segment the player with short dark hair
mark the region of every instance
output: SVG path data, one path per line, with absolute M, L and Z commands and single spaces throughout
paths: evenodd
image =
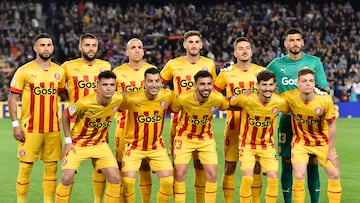
M 118 202 L 120 197 L 120 176 L 116 160 L 108 144 L 108 130 L 120 104 L 123 100 L 122 94 L 116 93 L 116 75 L 110 71 L 105 71 L 98 74 L 97 92 L 80 98 L 74 103 L 73 103 L 63 111 L 62 120 L 65 137 L 65 143 L 63 153 L 63 158 L 61 182 L 58 185 L 56 192 L 56 203 L 69 202 L 74 176 L 82 161 L 90 158 L 96 160 L 97 167 L 105 176 L 108 182 L 105 197 L 105 202 Z M 71 129 L 71 119 L 75 119 L 74 125 Z
M 180 56 L 174 59 L 169 60 L 164 67 L 161 72 L 161 76 L 164 83 L 169 83 L 172 79 L 174 87 L 174 92 L 178 95 L 189 90 L 193 89 L 194 81 L 193 77 L 198 71 L 203 70 L 209 71 L 212 75 L 213 79 L 217 78 L 216 77 L 216 66 L 213 60 L 209 58 L 200 55 L 201 50 L 203 47 L 203 38 L 200 32 L 196 30 L 190 30 L 184 33 L 184 37 L 183 46 L 186 51 L 185 56 Z M 195 152 L 194 156 L 194 166 L 195 170 L 194 183 L 196 195 L 196 202 L 201 203 L 204 201 L 205 180 L 205 173 L 203 168 Z M 173 142 L 173 138 L 175 137 L 177 122 L 178 124 L 178 114 L 174 114 L 171 118 L 170 131 L 170 135 L 171 139 L 170 148 L 172 148 Z
M 169 202 L 173 192 L 173 183 L 174 179 L 173 172 L 173 167 L 164 144 L 162 134 L 164 126 L 165 117 L 175 98 L 175 94 L 170 89 L 162 89 L 162 82 L 158 68 L 148 68 L 144 74 L 144 88 L 140 90 L 128 94 L 124 96 L 124 101 L 120 108 L 128 110 L 127 115 L 126 125 L 124 136 L 125 146 L 123 152 L 121 171 L 122 175 L 122 192 L 125 202 L 135 202 L 135 184 L 137 172 L 141 165 L 142 160 L 146 159 L 150 165 L 151 169 L 156 173 L 160 180 L 160 187 L 157 196 L 157 202 L 162 203 Z
M 240 201 L 243 203 L 251 202 L 252 198 L 252 193 L 251 189 L 253 182 L 254 169 L 256 161 L 259 161 L 263 172 L 267 177 L 267 186 L 265 198 L 267 203 L 276 203 L 278 192 L 278 160 L 276 154 L 275 145 L 273 136 L 276 128 L 279 112 L 288 113 L 288 107 L 284 98 L 274 93 L 276 86 L 276 81 L 275 76 L 271 71 L 263 70 L 257 74 L 257 92 L 253 92 L 248 96 L 241 94 L 233 97 L 230 102 L 232 106 L 236 106 L 241 107 L 243 112 L 240 126 L 239 141 L 239 155 L 242 177 L 240 191 Z
M 17 70 L 10 84 L 10 93 L 8 101 L 10 117 L 12 122 L 14 138 L 18 141 L 18 158 L 20 162 L 18 175 L 16 184 L 17 202 L 21 203 L 26 202 L 30 184 L 30 176 L 33 167 L 33 163 L 40 158 L 44 162 L 43 193 L 45 203 L 53 203 L 56 184 L 57 161 L 61 159 L 61 138 L 58 111 L 58 103 L 59 99 L 58 94 L 64 95 L 65 89 L 65 82 L 64 71 L 56 64 L 51 61 L 54 51 L 54 46 L 51 37 L 45 33 L 41 33 L 35 37 L 34 42 L 33 49 L 36 54 L 36 58 L 22 66 Z M 17 119 L 17 102 L 20 97 L 22 102 L 21 117 L 21 125 Z
M 221 71 L 214 83 L 214 88 L 220 92 L 225 91 L 226 97 L 231 97 L 236 95 L 245 94 L 249 92 L 256 92 L 257 88 L 256 75 L 261 71 L 266 69 L 251 62 L 252 54 L 252 45 L 249 39 L 245 37 L 238 37 L 234 43 L 234 55 L 237 59 L 237 63 L 229 66 L 226 71 Z M 226 128 L 224 134 L 224 158 L 225 162 L 224 167 L 224 171 L 222 185 L 225 203 L 232 203 L 235 184 L 235 180 L 234 173 L 235 175 L 236 164 L 239 159 L 239 140 L 240 124 L 242 117 L 242 111 L 236 111 L 228 110 L 226 113 Z M 256 167 L 256 172 L 253 177 L 252 198 L 253 203 L 260 203 L 261 189 L 261 179 L 259 166 Z
M 176 112 L 181 112 L 176 136 L 174 142 L 174 150 L 173 154 L 175 167 L 175 182 L 174 186 L 175 202 L 185 202 L 185 180 L 189 161 L 193 152 L 197 152 L 200 161 L 204 168 L 206 176 L 205 191 L 205 203 L 216 202 L 217 186 L 217 166 L 218 162 L 216 149 L 216 145 L 212 128 L 212 123 L 216 110 L 225 110 L 229 107 L 229 103 L 222 94 L 216 91 L 213 91 L 213 81 L 211 73 L 205 70 L 203 70 L 196 73 L 194 76 L 195 81 L 193 90 L 187 91 L 179 95 L 173 110 Z
M 307 67 L 315 71 L 315 76 L 316 84 L 321 87 L 329 88 L 322 64 L 320 58 L 303 53 L 304 41 L 302 31 L 296 28 L 288 29 L 285 34 L 284 45 L 288 52 L 288 54 L 280 58 L 274 59 L 266 68 L 274 72 L 277 80 L 278 90 L 280 94 L 289 90 L 295 89 L 297 86 L 297 72 L 304 67 Z M 279 153 L 282 157 L 282 161 L 281 184 L 285 203 L 292 203 L 292 178 L 291 151 L 290 145 L 293 135 L 291 125 L 290 114 L 282 115 L 280 117 L 278 133 L 279 133 Z M 310 156 L 308 168 L 308 186 L 311 196 L 311 203 L 317 203 L 319 199 L 320 186 L 318 168 L 318 162 L 315 156 Z
M 96 90 L 98 78 L 99 73 L 107 70 L 111 70 L 111 66 L 109 62 L 97 58 L 99 46 L 97 37 L 91 33 L 86 33 L 80 36 L 78 48 L 82 56 L 79 58 L 64 62 L 61 67 L 64 69 L 67 86 L 67 91 L 69 99 L 69 103 L 75 103 L 78 99 L 90 94 L 94 93 Z M 94 203 L 101 203 L 103 198 L 104 191 L 106 182 L 106 178 L 96 166 L 96 160 L 92 160 L 94 168 L 93 173 Z

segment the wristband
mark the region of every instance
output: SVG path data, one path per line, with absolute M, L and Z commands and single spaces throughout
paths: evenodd
M 14 128 L 20 126 L 18 120 L 14 120 L 16 121 L 12 121 L 12 127 Z
M 65 139 L 65 144 L 72 144 L 72 140 L 71 137 L 65 137 L 64 141 Z

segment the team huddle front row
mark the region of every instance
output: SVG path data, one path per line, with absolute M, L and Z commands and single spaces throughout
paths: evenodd
M 148 164 L 160 179 L 160 186 L 157 196 L 157 202 L 169 202 L 173 195 L 175 202 L 185 202 L 185 178 L 189 162 L 194 152 L 205 170 L 205 202 L 216 202 L 217 186 L 217 165 L 218 161 L 214 136 L 212 126 L 215 112 L 219 110 L 229 110 L 233 112 L 241 112 L 240 127 L 237 146 L 242 174 L 240 193 L 240 202 L 251 202 L 255 162 L 259 162 L 263 173 L 267 176 L 266 202 L 276 202 L 278 195 L 278 163 L 273 136 L 276 131 L 277 120 L 280 114 L 290 114 L 293 132 L 291 161 L 294 171 L 293 202 L 304 202 L 305 196 L 304 181 L 310 154 L 316 156 L 324 168 L 328 176 L 328 195 L 330 202 L 341 202 L 341 187 L 339 173 L 339 160 L 335 150 L 336 116 L 334 105 L 330 96 L 315 93 L 315 72 L 307 67 L 299 69 L 297 82 L 298 88 L 284 92 L 280 95 L 276 94 L 276 78 L 274 73 L 269 70 L 259 70 L 256 74 L 256 91 L 227 98 L 214 89 L 214 81 L 213 74 L 207 70 L 198 70 L 194 76 L 193 89 L 177 94 L 168 89 L 163 89 L 163 77 L 157 68 L 149 67 L 145 70 L 142 90 L 131 92 L 118 92 L 117 74 L 109 70 L 104 70 L 97 75 L 96 92 L 73 100 L 63 112 L 62 119 L 65 142 L 63 150 L 61 144 L 60 127 L 57 117 L 57 94 L 61 94 L 65 87 L 65 81 L 60 74 L 63 70 L 48 63 L 40 63 L 51 58 L 50 51 L 46 51 L 51 44 L 45 35 L 39 37 L 39 46 L 33 46 L 38 56 L 32 63 L 16 73 L 12 81 L 9 101 L 10 115 L 13 121 L 14 135 L 18 141 L 19 175 L 17 181 L 18 202 L 25 202 L 29 186 L 29 175 L 32 169 L 32 163 L 38 159 L 39 153 L 44 163 L 44 176 L 43 180 L 44 202 L 51 202 L 56 192 L 56 202 L 69 202 L 75 174 L 82 160 L 92 158 L 94 167 L 94 173 L 103 174 L 107 181 L 105 196 L 105 202 L 135 202 L 135 182 L 137 173 L 142 166 Z M 164 128 L 165 116 L 170 113 L 175 113 L 177 121 L 175 135 L 170 145 L 173 162 L 169 157 L 162 137 Z M 117 122 L 124 128 L 116 142 L 117 148 L 115 157 L 108 144 L 108 131 L 115 114 L 127 114 Z M 24 102 L 22 113 L 24 118 L 20 126 L 16 116 L 16 101 L 22 93 Z M 60 183 L 56 187 L 56 161 L 62 158 L 62 174 Z M 34 66 L 38 66 L 43 69 L 34 71 Z M 42 80 L 38 85 L 37 77 Z

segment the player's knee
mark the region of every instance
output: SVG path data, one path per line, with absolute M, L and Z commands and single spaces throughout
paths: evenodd
M 294 173 L 294 177 L 297 179 L 301 180 L 305 178 L 305 173 L 306 175 L 305 171 L 300 170 L 302 171 L 296 171 L 295 169 Z
M 277 171 L 269 171 L 267 172 L 266 173 L 266 174 L 268 178 L 277 179 L 278 178 Z
M 172 193 L 173 188 L 174 178 L 173 176 L 166 176 L 168 177 L 164 177 L 160 178 L 160 183 L 161 191 L 164 193 L 168 194 Z
M 209 182 L 216 182 L 217 178 L 217 171 L 215 170 L 208 170 L 210 171 L 206 171 L 206 180 Z
M 72 174 L 63 174 L 61 179 L 61 183 L 65 186 L 68 186 L 72 184 L 73 183 L 74 175 Z
M 111 172 L 113 173 L 109 173 L 105 176 L 108 176 L 106 177 L 108 182 L 112 184 L 116 184 L 120 183 L 120 174 L 116 172 Z
M 224 169 L 225 175 L 233 175 L 235 173 L 236 167 L 236 162 L 231 162 L 225 161 L 225 167 Z

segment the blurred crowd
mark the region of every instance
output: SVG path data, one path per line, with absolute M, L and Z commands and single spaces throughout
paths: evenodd
M 252 40 L 253 46 L 253 62 L 265 66 L 273 59 L 284 55 L 283 38 L 284 32 L 291 27 L 299 27 L 304 33 L 305 45 L 304 52 L 320 57 L 323 63 L 334 100 L 346 102 L 359 102 L 360 90 L 360 10 L 349 2 L 338 3 L 329 1 L 321 1 L 317 3 L 306 1 L 300 1 L 294 4 L 292 0 L 285 4 L 275 0 L 268 3 L 253 1 L 209 1 L 194 3 L 187 1 L 173 1 L 169 2 L 153 1 L 121 1 L 117 3 L 110 1 L 105 1 L 100 4 L 90 1 L 35 1 L 18 2 L 0 1 L 0 100 L 7 100 L 10 78 L 15 69 L 33 59 L 32 40 L 38 32 L 47 32 L 54 36 L 54 42 L 56 46 L 54 61 L 59 64 L 65 61 L 79 57 L 78 42 L 80 35 L 86 32 L 91 32 L 98 36 L 100 44 L 99 58 L 110 61 L 113 67 L 119 66 L 126 61 L 125 50 L 125 44 L 130 38 L 137 37 L 143 41 L 146 52 L 145 60 L 161 68 L 170 59 L 183 54 L 182 36 L 185 31 L 192 29 L 200 30 L 204 38 L 204 46 L 202 54 L 215 60 L 218 68 L 222 68 L 222 64 L 236 60 L 232 55 L 234 40 L 240 36 L 245 36 Z

